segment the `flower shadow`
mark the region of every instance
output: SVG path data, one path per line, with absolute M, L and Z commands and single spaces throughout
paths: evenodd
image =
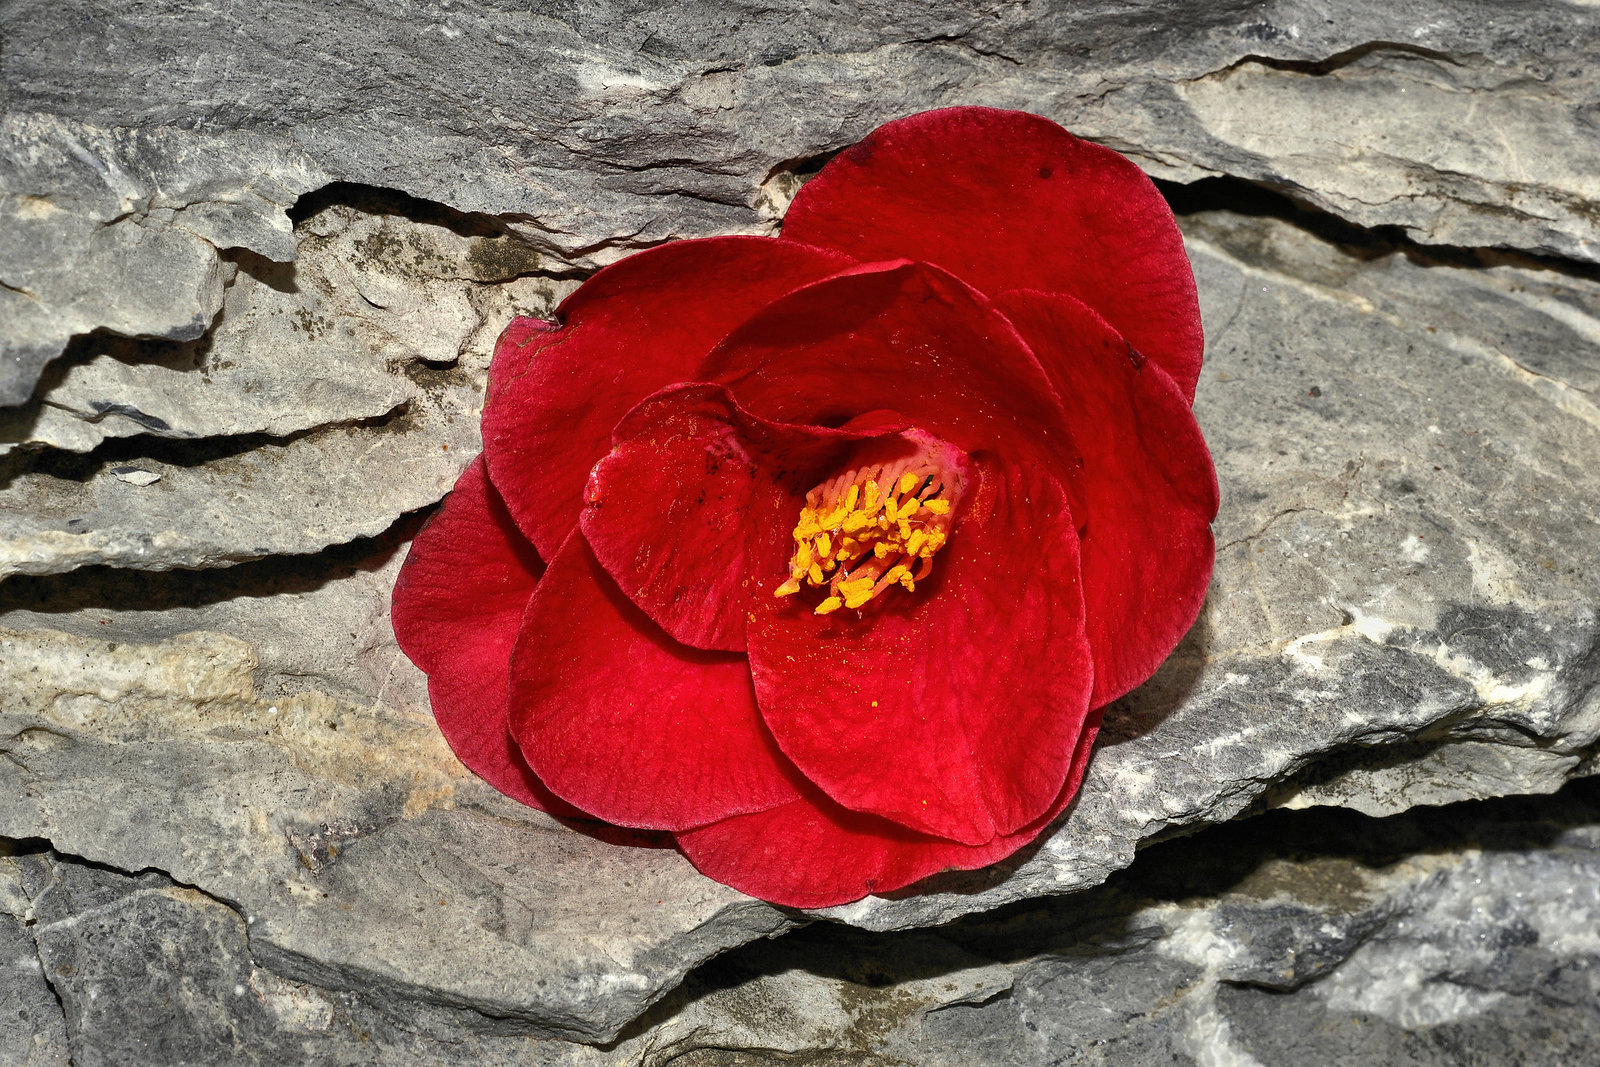
M 1158 727 L 1189 700 L 1198 686 L 1208 660 L 1213 637 L 1211 622 L 1213 601 L 1208 598 L 1194 624 L 1162 666 L 1142 685 L 1107 706 L 1096 748 L 1109 747 L 1142 737 Z

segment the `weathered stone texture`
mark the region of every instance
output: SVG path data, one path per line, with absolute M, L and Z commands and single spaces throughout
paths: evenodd
M 851 11 L 805 0 L 648 10 L 605 0 L 551 3 L 108 5 L 15 1 L 0 13 L 0 737 L 0 994 L 0 1061 L 537 1063 L 936 1062 L 946 1048 L 975 1063 L 1454 1062 L 1593 1059 L 1593 821 L 1581 811 L 1498 822 L 1502 848 L 1403 830 L 1383 863 L 1271 854 L 1274 828 L 1376 827 L 1330 805 L 1380 817 L 1474 798 L 1553 792 L 1593 771 L 1600 732 L 1600 290 L 1597 8 L 1578 2 L 1305 5 L 1298 2 L 953 6 L 883 0 Z M 673 237 L 775 232 L 789 198 L 819 163 L 887 118 L 957 102 L 1030 108 L 1133 157 L 1171 185 L 1199 283 L 1209 356 L 1196 401 L 1223 487 L 1216 580 L 1199 624 L 1155 679 L 1111 709 L 1082 796 L 1056 831 L 1006 864 L 822 915 L 878 932 L 942 923 L 1009 904 L 992 931 L 972 916 L 948 935 L 817 932 L 711 957 L 807 921 L 701 879 L 675 851 L 599 842 L 504 800 L 459 768 L 430 723 L 424 680 L 393 644 L 386 601 L 406 543 L 476 450 L 485 369 L 495 335 L 513 313 L 547 314 L 597 265 Z M 1207 837 L 1272 857 L 1251 882 L 1142 890 L 1122 870 L 1152 841 L 1268 811 Z
M 470 212 L 498 215 L 534 247 L 587 266 L 661 239 L 770 227 L 780 214 L 795 164 L 838 150 L 896 114 L 957 102 L 1031 108 L 1133 154 L 1166 178 L 1237 175 L 1274 184 L 1363 224 L 1398 224 L 1429 243 L 1505 245 L 1595 261 L 1594 10 L 1558 0 L 1506 9 L 1496 3 L 1356 4 L 1331 17 L 1293 0 L 1243 5 L 1001 5 L 986 11 L 892 0 L 841 14 L 825 3 L 723 4 L 647 12 L 605 1 L 568 4 L 325 5 L 228 3 L 197 19 L 177 8 L 14 2 L 0 16 L 9 49 L 4 74 L 10 115 L 0 179 L 6 215 L 1 296 L 11 321 L 0 399 L 24 400 L 40 368 L 74 335 L 98 328 L 183 339 L 200 337 L 221 303 L 219 249 L 240 247 L 281 262 L 295 257 L 285 211 L 301 193 L 336 180 L 393 188 Z

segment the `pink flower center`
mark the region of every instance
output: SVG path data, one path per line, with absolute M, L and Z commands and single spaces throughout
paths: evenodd
M 820 616 L 844 608 L 858 609 L 895 585 L 910 591 L 931 572 L 934 555 L 947 543 L 966 483 L 955 449 L 913 429 L 887 442 L 896 454 L 852 467 L 810 490 L 793 533 L 795 548 L 789 563 L 790 578 L 774 591 L 781 598 L 805 589 L 827 587 L 827 594 L 813 610 Z

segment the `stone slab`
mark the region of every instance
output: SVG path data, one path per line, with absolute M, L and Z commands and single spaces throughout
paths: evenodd
M 19 329 L 8 335 L 0 403 L 25 401 L 40 368 L 74 336 L 94 329 L 194 339 L 218 309 L 217 248 L 242 247 L 274 260 L 293 258 L 284 209 L 307 191 L 343 181 L 396 190 L 502 221 L 535 249 L 585 269 L 671 237 L 771 230 L 806 168 L 897 115 L 954 103 L 1034 109 L 1124 151 L 1164 178 L 1235 175 L 1270 184 L 1365 225 L 1396 225 L 1426 243 L 1511 246 L 1597 262 L 1594 169 L 1595 46 L 1600 18 L 1590 5 L 1551 0 L 1506 7 L 1491 1 L 1344 5 L 1336 19 L 1294 0 L 1257 4 L 1002 6 L 990 12 L 896 0 L 875 0 L 847 19 L 810 0 L 724 3 L 641 15 L 630 3 L 596 0 L 546 10 L 484 1 L 419 5 L 400 17 L 385 9 L 226 2 L 208 19 L 187 18 L 181 5 L 11 3 L 4 14 L 7 164 L 0 168 L 0 249 L 12 249 L 0 299 Z

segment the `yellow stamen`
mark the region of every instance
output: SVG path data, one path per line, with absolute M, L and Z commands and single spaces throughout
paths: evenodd
M 882 497 L 879 486 L 875 480 L 869 480 L 866 484 L 864 498 L 861 504 L 861 511 L 870 516 L 877 511 L 882 502 Z
M 867 464 L 824 482 L 808 493 L 792 535 L 796 543 L 788 566 L 789 578 L 774 590 L 777 597 L 791 596 L 809 587 L 824 590 L 813 611 L 826 615 L 843 608 L 857 610 L 894 585 L 914 591 L 916 581 L 927 576 L 934 554 L 947 542 L 965 483 L 961 468 L 939 463 L 935 447 L 927 446 L 927 451 L 907 457 L 902 450 L 888 463 Z M 921 444 L 915 436 L 906 439 Z

